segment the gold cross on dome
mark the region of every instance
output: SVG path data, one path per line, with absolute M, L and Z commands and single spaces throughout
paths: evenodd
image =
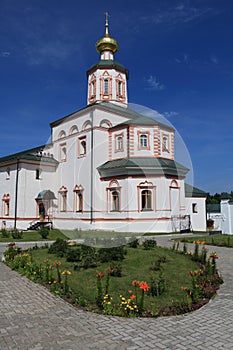
M 105 12 L 106 20 L 106 25 L 108 25 L 108 18 L 110 17 L 108 12 Z

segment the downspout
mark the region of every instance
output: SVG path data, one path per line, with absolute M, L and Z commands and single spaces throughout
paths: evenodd
M 94 186 L 93 182 L 94 174 L 93 175 L 94 166 L 93 161 L 94 163 L 93 150 L 94 143 L 93 136 L 93 109 L 91 112 L 91 177 L 90 175 L 91 182 L 90 187 L 91 191 L 90 206 L 90 224 L 93 224 L 93 190 Z
M 14 229 L 16 229 L 17 223 L 17 213 L 18 197 L 18 187 L 19 171 L 19 158 L 17 158 L 16 172 L 16 176 L 15 191 L 15 207 L 14 224 Z

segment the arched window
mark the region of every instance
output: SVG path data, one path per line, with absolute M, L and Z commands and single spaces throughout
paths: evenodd
M 70 128 L 69 132 L 69 136 L 70 135 L 74 134 L 78 132 L 78 127 L 75 125 L 74 125 Z
M 3 216 L 9 216 L 10 214 L 10 195 L 8 194 L 4 194 L 3 197 L 2 202 L 3 200 Z
M 66 187 L 62 186 L 59 191 L 59 197 L 60 211 L 62 212 L 66 212 L 67 210 L 67 193 L 68 191 Z
M 148 148 L 148 135 L 146 134 L 141 134 L 140 137 L 140 148 Z
M 108 210 L 112 212 L 117 212 L 121 211 L 121 188 L 117 180 L 111 180 L 107 189 L 108 199 Z
M 141 209 L 142 211 L 147 210 L 152 210 L 152 191 L 150 190 L 142 190 L 141 193 Z
M 145 182 L 140 183 L 138 186 L 138 210 L 141 211 L 150 211 L 155 210 L 155 187 L 153 184 L 153 183 L 145 181 Z
M 80 137 L 78 140 L 78 157 L 82 157 L 86 155 L 87 151 L 87 145 L 86 136 L 82 136 L 84 137 Z
M 104 81 L 104 94 L 108 94 L 109 90 L 109 82 L 107 78 L 105 78 Z
M 66 143 L 62 143 L 64 144 L 60 144 L 60 153 L 59 157 L 61 162 L 62 162 L 66 161 L 67 157 L 67 152 Z
M 74 193 L 75 199 L 74 197 L 75 207 L 75 211 L 78 212 L 83 212 L 83 188 L 80 184 L 80 186 L 76 185 L 74 189 Z
M 111 205 L 111 211 L 119 211 L 120 209 L 120 203 L 119 192 L 114 190 L 115 191 L 111 191 L 112 202 Z
M 66 137 L 66 134 L 64 130 L 61 130 L 58 135 L 58 139 L 60 139 Z

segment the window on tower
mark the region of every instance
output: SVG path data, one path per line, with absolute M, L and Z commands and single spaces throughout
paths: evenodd
M 118 94 L 121 95 L 122 95 L 122 83 L 120 80 L 118 83 Z
M 108 94 L 109 90 L 109 83 L 108 79 L 104 79 L 104 94 Z

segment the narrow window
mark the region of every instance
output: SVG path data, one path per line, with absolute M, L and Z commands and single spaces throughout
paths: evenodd
M 86 155 L 87 149 L 86 137 L 83 137 L 79 139 L 78 142 L 79 143 L 78 146 L 78 156 L 81 157 Z
M 141 134 L 140 137 L 140 148 L 148 148 L 148 135 L 146 134 Z
M 118 94 L 121 95 L 122 95 L 122 83 L 120 80 L 118 83 Z
M 77 192 L 76 191 L 76 196 L 77 206 L 76 211 L 78 212 L 82 212 L 83 210 L 83 195 L 81 191 Z
M 142 190 L 141 195 L 141 209 L 142 211 L 147 210 L 152 210 L 152 194 L 151 190 Z
M 91 83 L 91 96 L 94 96 L 95 94 L 95 83 L 93 80 Z
M 36 169 L 36 179 L 39 180 L 40 178 L 40 169 Z
M 162 141 L 162 151 L 165 152 L 169 152 L 168 139 L 168 137 L 167 136 L 163 136 Z
M 9 180 L 10 178 L 10 170 L 9 166 L 6 170 L 6 179 Z
M 122 151 L 123 149 L 123 137 L 121 136 L 117 136 L 116 141 L 116 150 L 118 151 Z
M 66 192 L 62 192 L 61 195 L 61 211 L 65 212 L 67 209 L 67 194 Z
M 3 215 L 5 216 L 9 216 L 10 214 L 10 196 L 9 194 L 5 194 L 3 197 Z
M 104 94 L 108 94 L 109 86 L 109 84 L 108 79 L 104 79 Z
M 194 213 L 198 213 L 197 203 L 192 203 L 192 212 Z
M 60 147 L 60 161 L 66 161 L 67 155 L 67 153 L 66 144 L 61 144 Z
M 119 192 L 115 191 L 113 191 L 111 192 L 112 198 L 112 211 L 119 211 L 120 206 L 119 203 L 120 205 L 119 200 Z

